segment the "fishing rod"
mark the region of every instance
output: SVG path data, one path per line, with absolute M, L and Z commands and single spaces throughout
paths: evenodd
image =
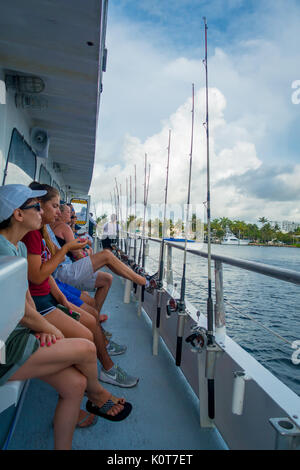
M 118 249 L 120 244 L 119 233 L 119 194 L 117 180 L 115 177 L 116 189 L 116 225 L 117 243 L 117 247 Z
M 143 229 L 142 236 L 139 253 L 138 258 L 138 266 L 140 266 L 141 259 L 142 261 L 142 268 L 144 271 L 145 263 L 145 231 L 146 217 L 146 213 L 148 198 L 149 189 L 150 171 L 150 163 L 148 169 L 148 175 L 147 172 L 147 154 L 145 154 L 145 159 L 144 180 L 144 204 L 143 225 Z
M 151 165 L 149 163 L 148 170 L 148 176 L 146 194 L 146 201 L 144 213 L 144 231 L 145 229 L 145 217 L 146 209 L 148 205 L 149 188 L 150 178 Z M 143 237 L 144 241 L 143 250 L 142 264 L 143 270 L 145 266 L 146 248 L 145 232 Z M 149 235 L 149 228 L 148 230 L 148 237 Z M 147 239 L 147 243 L 148 245 L 148 241 Z
M 130 210 L 131 212 L 132 204 L 132 177 L 130 174 L 130 198 L 129 202 Z M 131 253 L 131 235 L 130 237 L 129 250 L 129 255 L 131 261 Z M 127 226 L 127 231 L 129 227 L 130 229 L 130 236 L 131 234 L 131 227 L 132 229 L 131 220 L 128 228 Z M 129 218 L 131 215 L 132 214 L 129 214 Z
M 119 187 L 120 187 L 119 191 L 120 197 L 119 209 L 120 215 L 120 221 L 119 226 L 121 233 L 120 245 L 121 251 L 125 251 L 124 246 L 124 241 L 125 243 L 123 232 L 123 223 L 122 206 L 122 189 L 121 182 Z
M 182 346 L 182 338 L 183 338 L 185 322 L 187 314 L 186 313 L 185 299 L 186 281 L 186 269 L 187 247 L 187 229 L 189 222 L 189 216 L 191 193 L 191 183 L 192 167 L 193 149 L 194 127 L 194 84 L 192 84 L 192 119 L 191 142 L 190 155 L 188 188 L 187 199 L 186 223 L 185 228 L 185 243 L 184 247 L 183 268 L 182 276 L 181 281 L 181 288 L 180 299 L 178 303 L 178 310 L 177 333 L 176 358 L 176 365 L 179 366 L 181 365 Z
M 187 245 L 188 233 L 187 228 L 189 224 L 189 217 L 191 193 L 191 183 L 192 169 L 193 151 L 194 129 L 194 84 L 192 84 L 192 112 L 191 139 L 191 144 L 189 158 L 190 156 L 189 165 L 189 173 L 187 197 L 187 205 L 185 229 L 185 240 L 183 262 L 183 270 L 181 280 L 181 287 L 180 298 L 178 299 L 171 298 L 167 305 L 167 316 L 169 317 L 171 313 L 178 312 L 177 329 L 176 359 L 176 365 L 179 366 L 181 365 L 182 348 L 182 343 L 184 331 L 185 322 L 187 314 L 186 311 L 185 299 L 186 281 L 186 267 L 187 249 Z
M 134 165 L 135 171 L 135 198 L 134 205 L 135 209 L 134 215 L 135 219 L 134 228 L 134 263 L 136 263 L 137 246 L 136 233 L 136 206 L 137 192 L 136 175 L 136 165 Z
M 129 255 L 128 246 L 128 232 L 127 228 L 128 212 L 128 179 L 126 176 L 126 207 L 125 224 L 126 237 L 125 248 L 125 252 L 128 256 Z
M 214 322 L 213 313 L 212 287 L 211 264 L 211 210 L 210 187 L 210 164 L 209 141 L 209 114 L 208 91 L 208 61 L 207 32 L 208 28 L 207 24 L 206 17 L 203 18 L 205 29 L 205 58 L 203 62 L 205 67 L 206 89 L 206 120 L 204 124 L 206 131 L 207 155 L 207 200 L 206 204 L 207 212 L 207 232 L 208 262 L 208 287 L 207 310 L 207 347 L 215 345 L 215 341 L 213 327 Z M 215 413 L 214 382 L 214 365 L 216 356 L 214 352 L 211 353 L 207 350 L 207 361 L 206 370 L 208 390 L 208 414 L 210 419 L 214 419 Z
M 165 242 L 166 214 L 168 195 L 168 190 L 169 168 L 170 155 L 171 139 L 171 130 L 169 130 L 168 151 L 167 157 L 166 180 L 165 191 L 164 208 L 164 212 L 162 230 L 162 238 L 160 248 L 159 265 L 158 274 L 158 278 L 157 287 L 158 285 L 157 294 L 157 305 L 156 324 L 156 328 L 159 329 L 160 325 L 161 310 L 162 292 L 163 285 L 164 263 L 164 248 Z
M 143 238 L 144 232 L 145 214 L 145 207 L 146 201 L 145 203 L 146 195 L 146 189 L 147 171 L 147 155 L 145 152 L 145 156 L 144 175 L 144 198 L 143 203 L 144 201 L 144 209 L 143 228 L 142 237 L 141 239 L 138 257 L 137 264 L 139 267 L 140 265 L 142 253 Z

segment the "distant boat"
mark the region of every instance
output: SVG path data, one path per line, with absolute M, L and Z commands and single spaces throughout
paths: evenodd
M 165 241 L 182 242 L 185 242 L 185 239 L 183 238 L 177 238 L 171 237 L 169 238 L 164 238 Z M 189 240 L 188 238 L 187 242 L 191 243 L 195 243 L 195 240 Z
M 240 239 L 235 236 L 230 230 L 228 227 L 227 227 L 225 236 L 221 242 L 222 245 L 248 245 L 250 241 L 251 240 L 245 239 Z

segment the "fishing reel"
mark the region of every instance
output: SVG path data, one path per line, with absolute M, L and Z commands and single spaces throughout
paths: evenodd
M 166 317 L 169 318 L 171 317 L 172 313 L 176 313 L 178 310 L 178 303 L 180 299 L 178 299 L 170 298 L 167 303 L 166 308 Z
M 143 267 L 139 266 L 140 265 L 135 264 L 133 268 L 131 269 L 133 269 L 136 274 L 137 272 L 137 274 L 142 276 L 145 275 L 145 271 L 144 271 Z
M 207 337 L 207 331 L 204 327 L 195 326 L 191 329 L 192 333 L 192 334 L 188 336 L 185 340 L 186 342 L 190 344 L 191 351 L 194 352 L 201 353 L 205 348 L 206 350 L 208 340 Z

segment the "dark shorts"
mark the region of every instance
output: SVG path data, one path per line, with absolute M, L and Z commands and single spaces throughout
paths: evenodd
M 40 314 L 45 315 L 49 313 L 55 309 L 58 304 L 58 303 L 51 293 L 50 294 L 42 296 L 32 296 L 33 299 L 37 310 Z
M 84 303 L 80 298 L 81 294 L 80 290 L 68 284 L 62 282 L 57 279 L 56 280 L 56 284 L 66 297 L 68 301 L 79 307 Z

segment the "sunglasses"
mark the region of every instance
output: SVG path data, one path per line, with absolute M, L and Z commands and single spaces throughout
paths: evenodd
M 33 208 L 37 211 L 39 212 L 41 210 L 41 206 L 40 203 L 38 203 L 24 207 L 22 207 L 22 210 L 25 210 Z

